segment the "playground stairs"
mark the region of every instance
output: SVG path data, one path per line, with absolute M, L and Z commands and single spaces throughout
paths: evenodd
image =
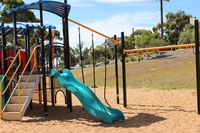
M 21 80 L 20 83 L 20 96 L 18 95 L 19 93 L 18 87 L 14 88 L 8 100 L 8 101 L 4 107 L 2 111 L 2 119 L 5 120 L 21 120 L 23 115 L 24 115 L 28 107 L 33 95 L 36 88 L 38 88 L 39 80 L 40 82 L 40 76 L 42 75 L 31 75 L 31 77 L 29 77 L 29 81 L 27 83 L 26 81 L 28 77 L 29 76 L 24 75 Z M 21 102 L 19 104 L 19 97 Z M 21 89 L 22 88 L 24 89 Z

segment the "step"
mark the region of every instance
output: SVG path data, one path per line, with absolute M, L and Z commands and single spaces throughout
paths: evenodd
M 20 82 L 20 88 L 23 89 L 24 88 L 24 89 L 33 88 L 35 87 L 35 82 L 27 82 L 27 83 L 26 82 Z M 24 86 L 26 87 L 24 88 Z M 26 86 L 25 85 L 26 85 Z
M 9 104 L 18 104 L 19 103 L 18 100 L 18 96 L 12 96 L 10 100 Z M 21 103 L 24 104 L 26 100 L 27 100 L 29 96 L 21 96 Z
M 33 77 L 30 77 L 29 80 L 28 79 L 28 77 L 22 77 L 21 82 L 26 82 L 28 80 L 28 82 L 33 82 L 37 81 L 37 78 Z
M 2 115 L 2 119 L 5 120 L 13 120 L 14 121 L 21 120 L 21 117 L 20 112 L 3 112 Z
M 25 88 L 24 90 L 20 90 L 21 93 L 19 94 L 22 96 L 29 96 L 32 90 L 33 89 L 27 89 Z M 16 96 L 18 96 L 18 89 L 15 90 L 13 95 Z
M 40 76 L 41 78 L 41 75 L 40 75 L 31 75 L 28 81 L 29 82 L 34 82 L 38 80 Z M 27 78 L 28 80 L 29 75 L 23 75 L 21 80 L 22 82 L 26 82 Z
M 19 104 L 8 104 L 5 109 L 5 112 L 19 112 Z M 23 106 L 23 104 L 20 104 L 20 112 Z

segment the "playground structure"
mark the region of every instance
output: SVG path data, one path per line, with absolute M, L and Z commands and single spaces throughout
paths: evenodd
M 169 46 L 165 47 L 149 48 L 137 50 L 125 50 L 124 39 L 124 32 L 121 33 L 121 42 L 116 40 L 116 35 L 114 39 L 94 30 L 75 21 L 68 18 L 70 7 L 65 0 L 64 3 L 52 1 L 41 1 L 15 8 L 8 12 L 9 14 L 13 14 L 14 25 L 13 28 L 14 42 L 17 47 L 18 45 L 17 37 L 17 33 L 16 12 L 27 9 L 33 9 L 40 10 L 40 24 L 39 28 L 41 29 L 41 45 L 38 44 L 30 54 L 30 49 L 27 48 L 26 57 L 27 62 L 20 74 L 18 70 L 21 64 L 21 58 L 20 49 L 16 52 L 16 56 L 12 62 L 17 62 L 17 68 L 14 72 L 13 77 L 19 77 L 17 84 L 14 89 L 14 90 L 9 98 L 7 103 L 4 108 L 0 107 L 1 111 L 1 118 L 11 120 L 21 120 L 28 106 L 31 102 L 31 98 L 36 88 L 39 90 L 40 83 L 42 84 L 43 96 L 43 101 L 45 116 L 48 112 L 47 107 L 47 75 L 50 74 L 46 69 L 45 60 L 44 29 L 43 18 L 43 11 L 50 12 L 59 16 L 62 18 L 63 26 L 63 36 L 64 40 L 63 44 L 64 52 L 64 68 L 70 70 L 70 52 L 68 26 L 68 21 L 78 25 L 89 30 L 106 38 L 112 41 L 116 44 L 121 43 L 122 51 L 122 61 L 123 101 L 124 107 L 127 107 L 126 76 L 126 63 L 125 61 L 126 55 L 135 55 L 143 53 L 145 54 L 149 54 L 149 51 L 174 49 L 177 48 L 196 47 L 197 73 L 197 80 L 200 81 L 199 60 L 199 42 L 198 35 L 196 35 L 196 44 L 177 46 Z M 101 119 L 106 122 L 110 123 L 117 120 L 123 119 L 123 116 L 118 109 L 118 111 L 110 111 L 108 107 L 104 105 L 94 96 L 96 94 L 87 91 L 88 87 L 83 84 L 80 85 L 65 69 L 61 75 L 61 76 L 56 77 L 53 73 L 52 76 L 54 76 L 60 81 L 58 77 L 64 77 L 64 83 L 61 83 L 66 90 L 66 100 L 67 106 L 72 112 L 72 105 L 71 92 L 76 89 L 82 94 L 83 94 L 78 88 L 83 87 L 87 95 L 92 97 L 90 98 L 98 103 L 98 108 L 85 107 L 88 112 L 94 116 Z M 3 56 L 2 63 L 4 64 L 3 71 L 4 76 L 2 80 L 2 84 L 10 69 L 13 64 L 11 63 L 8 68 L 5 62 L 6 58 L 5 49 L 6 42 L 5 40 L 4 33 L 5 27 L 2 27 L 2 31 L 3 49 L 2 47 Z M 35 75 L 33 75 L 34 70 L 37 65 L 36 63 L 32 64 L 34 66 L 29 69 L 30 63 L 32 59 L 36 59 L 36 51 L 40 48 L 41 50 L 41 71 Z M 115 49 L 115 65 L 116 83 L 117 103 L 119 103 L 119 87 L 117 55 L 117 47 L 118 46 L 114 45 Z M 52 106 L 54 106 L 54 93 L 53 77 L 50 77 L 50 84 L 52 100 Z M 96 111 L 96 108 L 100 113 L 105 112 L 109 114 L 107 115 L 114 116 L 116 117 L 109 120 L 105 119 L 110 116 L 103 117 L 104 113 L 101 115 L 93 114 L 92 111 Z M 52 50 L 50 50 L 49 56 L 49 70 L 53 70 L 52 54 L 53 56 Z M 200 87 L 199 82 L 197 82 L 198 98 L 198 112 L 200 115 L 200 98 L 199 100 L 200 92 Z M 49 44 L 50 49 L 53 49 L 53 39 L 54 38 L 50 37 Z M 0 95 L 0 100 L 3 101 L 3 95 L 7 90 L 6 88 Z M 67 82 L 65 73 L 68 73 L 70 80 Z M 85 99 L 83 99 L 78 96 L 82 100 L 80 100 L 85 106 Z M 49 36 L 53 36 L 50 34 L 53 32 L 49 32 Z M 76 95 L 78 92 L 72 92 Z M 196 34 L 198 34 L 198 30 L 196 30 Z M 42 82 L 40 82 L 40 78 L 42 78 Z M 51 31 L 52 27 L 48 29 Z M 74 81 L 70 82 L 72 79 L 72 77 Z M 134 53 L 138 51 L 140 53 Z M 20 104 L 24 102 L 24 105 Z M 60 73 L 56 72 L 58 75 Z M 198 29 L 198 27 L 195 28 Z
M 43 94 L 43 102 L 45 115 L 47 115 L 47 76 L 53 68 L 52 58 L 53 40 L 51 33 L 52 26 L 49 29 L 49 47 L 50 51 L 49 56 L 49 71 L 46 70 L 45 58 L 44 31 L 45 27 L 43 23 L 43 11 L 50 12 L 59 16 L 62 18 L 63 26 L 63 37 L 64 43 L 63 41 L 64 55 L 64 68 L 70 70 L 70 53 L 68 29 L 68 20 L 80 26 L 100 35 L 116 43 L 120 43 L 120 42 L 109 37 L 103 34 L 74 21 L 68 18 L 70 7 L 65 0 L 64 3 L 53 1 L 41 1 L 15 8 L 9 11 L 8 14 L 13 14 L 13 28 L 14 42 L 15 46 L 18 46 L 18 43 L 16 15 L 17 12 L 22 10 L 33 9 L 40 10 L 40 26 L 38 27 L 41 31 L 41 45 L 38 43 L 30 53 L 30 49 L 26 44 L 26 64 L 22 72 L 18 71 L 21 65 L 21 49 L 16 50 L 16 54 L 12 62 L 8 68 L 5 64 L 3 73 L 4 75 L 1 81 L 1 87 L 3 91 L 0 94 L 0 104 L 4 99 L 4 95 L 8 91 L 8 87 L 10 83 L 4 85 L 7 86 L 3 88 L 4 82 L 13 64 L 15 63 L 17 67 L 13 73 L 11 77 L 11 81 L 16 77 L 17 83 L 12 90 L 12 91 L 8 96 L 6 103 L 2 104 L 0 108 L 1 110 L 1 118 L 7 120 L 21 120 L 29 104 L 32 100 L 31 99 L 35 89 L 41 90 L 42 86 Z M 95 104 L 93 106 L 98 108 L 89 108 L 85 107 L 91 114 L 101 119 L 105 122 L 111 123 L 112 122 L 120 119 L 124 119 L 123 114 L 118 110 L 116 110 L 118 113 L 111 111 L 116 109 L 109 108 L 104 105 L 99 101 L 97 97 L 94 98 L 95 94 L 90 91 L 86 91 L 91 98 Z M 71 90 L 72 86 L 65 86 L 67 99 L 66 100 L 67 106 L 72 112 L 72 107 Z M 54 94 L 53 77 L 50 77 L 50 82 L 52 102 L 52 106 L 54 106 Z M 2 33 L 3 47 L 2 51 L 5 51 L 6 43 L 6 39 L 4 31 L 6 28 L 2 26 Z M 41 53 L 41 59 L 36 58 L 38 49 L 40 49 Z M 3 53 L 3 57 L 2 61 L 4 65 L 5 63 L 6 53 Z M 95 114 L 95 111 L 97 114 L 100 110 L 102 118 Z M 84 104 L 87 100 L 79 97 L 81 100 Z M 29 35 L 26 38 L 26 43 L 29 43 Z M 90 88 L 87 87 L 82 87 L 86 90 Z M 42 68 L 37 70 L 36 71 L 35 67 Z M 35 60 L 33 62 L 31 65 L 31 60 Z M 108 120 L 109 116 L 113 117 Z M 42 82 L 40 82 L 40 78 L 42 78 Z M 40 60 L 40 63 L 36 63 L 39 61 Z M 81 91 L 78 93 L 82 93 Z

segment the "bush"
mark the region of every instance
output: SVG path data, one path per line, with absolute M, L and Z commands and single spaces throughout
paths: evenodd
M 139 62 L 144 59 L 143 55 L 137 55 L 136 57 L 138 62 Z

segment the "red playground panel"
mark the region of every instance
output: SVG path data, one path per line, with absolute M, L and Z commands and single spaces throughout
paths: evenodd
M 8 50 L 7 53 L 7 60 L 6 58 L 7 64 L 7 69 L 11 63 L 11 62 L 15 56 L 16 54 L 15 50 Z M 20 69 L 20 71 L 21 73 L 24 68 L 26 64 L 26 52 L 22 51 L 20 52 L 21 56 L 21 59 L 22 63 Z M 0 51 L 0 75 L 4 74 L 3 73 L 2 62 L 2 51 Z M 14 72 L 14 69 L 16 68 L 12 69 L 8 72 L 11 73 L 9 72 Z

